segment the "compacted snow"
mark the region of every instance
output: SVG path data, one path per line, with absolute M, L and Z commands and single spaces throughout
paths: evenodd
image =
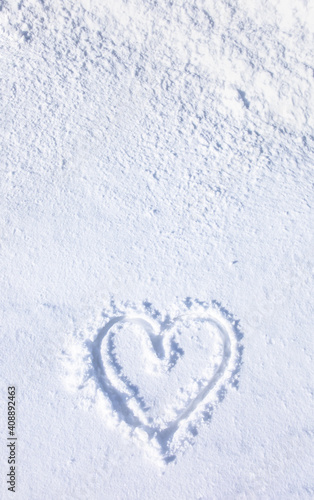
M 1 497 L 25 500 L 128 500 L 301 499 L 314 498 L 313 449 L 313 273 L 314 51 L 314 4 L 306 0 L 167 0 L 2 0 L 0 4 L 1 158 L 0 188 L 1 344 Z M 14 430 L 8 428 L 8 401 L 14 400 Z M 8 387 L 15 387 L 14 398 L 8 392 Z

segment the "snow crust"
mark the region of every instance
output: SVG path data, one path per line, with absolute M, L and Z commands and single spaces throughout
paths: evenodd
M 17 500 L 92 499 L 190 500 L 263 498 L 312 498 L 314 494 L 313 473 L 313 188 L 314 130 L 313 2 L 307 1 L 190 0 L 120 0 L 103 2 L 99 0 L 2 0 L 0 4 L 1 154 L 0 192 L 1 368 L 1 498 L 11 498 L 7 488 L 7 386 L 17 386 Z M 179 418 L 178 430 L 165 438 L 165 432 Z M 125 397 L 125 413 L 116 403 L 118 393 Z

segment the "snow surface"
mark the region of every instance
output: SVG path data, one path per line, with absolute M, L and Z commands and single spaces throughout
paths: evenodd
M 141 500 L 280 499 L 314 497 L 313 460 L 313 273 L 314 49 L 314 3 L 306 0 L 157 0 L 62 0 L 0 0 L 1 157 L 0 196 L 1 307 L 1 497 L 28 500 L 80 499 Z M 17 477 L 15 494 L 7 491 L 7 386 L 17 386 Z

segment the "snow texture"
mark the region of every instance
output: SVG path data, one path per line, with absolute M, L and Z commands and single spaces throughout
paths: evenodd
M 7 488 L 7 386 L 17 386 L 17 475 L 15 499 L 21 500 L 107 500 L 305 499 L 314 497 L 313 464 L 313 292 L 314 28 L 314 5 L 308 0 L 0 0 L 0 117 L 1 123 L 0 210 L 1 350 L 1 498 L 12 498 Z

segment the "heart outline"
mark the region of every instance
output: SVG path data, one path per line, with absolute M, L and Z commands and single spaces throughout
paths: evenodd
M 234 329 L 230 321 L 230 314 L 226 318 L 225 310 L 218 309 L 216 303 L 211 315 L 208 311 L 201 313 L 188 313 L 179 315 L 172 319 L 171 325 L 184 318 L 212 323 L 217 329 L 223 342 L 223 354 L 220 364 L 209 381 L 187 405 L 175 420 L 169 423 L 165 429 L 160 429 L 144 423 L 128 406 L 125 393 L 113 386 L 106 372 L 101 353 L 102 342 L 115 324 L 129 322 L 140 323 L 151 338 L 155 337 L 155 346 L 152 340 L 153 347 L 156 353 L 156 338 L 159 337 L 159 350 L 163 340 L 163 331 L 170 327 L 165 323 L 154 321 L 150 318 L 147 322 L 147 316 L 142 313 L 127 313 L 112 317 L 99 331 L 91 346 L 92 359 L 97 380 L 103 393 L 107 395 L 113 408 L 119 416 L 132 430 L 141 429 L 146 432 L 150 440 L 155 439 L 161 451 L 163 458 L 166 462 L 172 461 L 176 456 L 170 454 L 172 442 L 181 424 L 189 421 L 189 419 L 200 406 L 205 404 L 208 397 L 212 392 L 226 373 L 232 357 L 234 366 L 229 369 L 229 375 L 219 389 L 223 390 L 226 383 L 231 381 L 239 370 L 241 354 L 237 344 L 238 338 L 236 328 L 237 324 L 233 321 Z M 153 334 L 154 328 L 152 322 L 159 326 L 160 334 Z M 210 400 L 207 404 L 213 409 L 213 404 Z M 224 395 L 218 399 L 223 400 Z M 153 330 L 150 335 L 148 330 Z M 137 398 L 138 404 L 141 398 Z

